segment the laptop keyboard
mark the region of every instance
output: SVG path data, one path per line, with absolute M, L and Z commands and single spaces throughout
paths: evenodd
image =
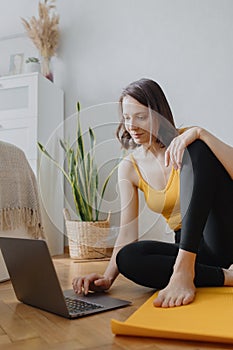
M 103 305 L 98 304 L 94 303 L 87 302 L 79 299 L 75 299 L 67 297 L 65 299 L 67 307 L 68 307 L 69 313 L 82 315 L 83 314 L 87 311 L 103 308 Z

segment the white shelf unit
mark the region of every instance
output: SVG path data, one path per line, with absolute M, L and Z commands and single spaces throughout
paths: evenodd
M 51 162 L 41 155 L 37 145 L 38 141 L 47 146 L 49 150 L 55 157 L 59 156 L 60 161 L 62 158 L 59 143 L 59 138 L 63 138 L 64 102 L 64 93 L 50 81 L 38 73 L 31 73 L 19 75 L 9 76 L 0 78 L 0 140 L 14 144 L 23 150 L 37 178 L 41 202 L 43 223 L 48 241 L 49 249 L 52 255 L 62 254 L 64 250 L 64 231 L 63 208 L 64 196 L 63 189 L 63 179 L 61 173 Z

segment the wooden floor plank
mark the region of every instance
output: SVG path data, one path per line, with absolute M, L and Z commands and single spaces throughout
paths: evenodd
M 5 335 L 6 334 L 4 330 L 0 327 L 0 336 L 3 335 Z
M 0 338 L 0 349 L 3 349 L 4 346 L 8 344 L 11 344 L 11 341 L 7 334 L 3 334 L 3 336 L 1 333 Z
M 72 339 L 69 331 L 70 325 L 72 321 L 64 319 L 59 316 L 53 315 L 44 311 L 36 309 L 26 305 L 21 305 L 16 311 L 19 315 L 25 319 L 30 325 L 30 327 L 36 331 L 40 338 L 44 340 L 48 344 L 58 344 L 62 342 L 68 342 Z M 66 327 L 61 327 L 61 323 L 65 321 Z M 77 347 L 79 345 L 77 340 Z
M 12 341 L 18 341 L 24 339 L 33 338 L 37 337 L 37 333 L 30 326 L 23 318 L 19 317 L 15 311 L 11 309 L 11 307 L 0 300 L 0 326 L 9 337 Z
M 45 350 L 49 349 L 48 344 L 47 344 L 40 338 L 35 338 L 31 339 L 27 339 L 19 341 L 4 345 L 4 350 Z M 64 350 L 66 349 L 64 348 L 63 348 Z
M 209 343 L 191 342 L 161 339 L 114 336 L 111 331 L 110 322 L 112 318 L 122 321 L 126 320 L 134 311 L 152 295 L 153 290 L 139 286 L 121 276 L 119 277 L 109 292 L 111 296 L 133 301 L 132 306 L 103 313 L 98 314 L 80 319 L 72 320 L 68 320 L 58 316 L 23 304 L 18 302 L 13 291 L 11 283 L 7 282 L 0 283 L 0 348 L 18 350 L 18 349 L 35 350 L 53 349 L 60 350 L 89 350 L 181 350 L 227 350 L 232 349 L 231 345 Z M 90 262 L 80 263 L 66 256 L 54 257 L 54 263 L 63 289 L 70 289 L 72 286 L 72 278 L 78 275 L 84 275 L 91 272 L 103 273 L 108 262 L 104 261 Z

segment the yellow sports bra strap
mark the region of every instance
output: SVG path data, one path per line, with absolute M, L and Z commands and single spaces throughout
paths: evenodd
M 138 165 L 137 165 L 135 160 L 132 154 L 130 154 L 130 157 L 134 167 L 140 179 L 141 177 L 142 179 L 142 176 L 139 170 Z

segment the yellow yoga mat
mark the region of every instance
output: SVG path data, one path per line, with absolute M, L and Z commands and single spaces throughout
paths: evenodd
M 233 344 L 233 287 L 211 287 L 209 288 L 198 288 L 194 302 L 188 305 L 174 308 L 158 308 L 153 306 L 153 301 L 157 295 L 157 292 L 151 297 L 135 312 L 124 322 L 120 322 L 116 320 L 111 321 L 112 332 L 117 335 L 121 335 L 164 338 L 190 340 L 229 343 Z

